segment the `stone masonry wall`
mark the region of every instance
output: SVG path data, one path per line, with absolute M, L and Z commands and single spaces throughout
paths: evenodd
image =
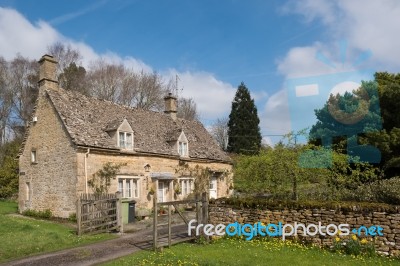
M 140 155 L 133 153 L 129 154 L 115 153 L 117 154 L 103 153 L 96 151 L 90 151 L 86 158 L 87 162 L 87 179 L 90 180 L 97 171 L 102 168 L 104 164 L 108 162 L 117 163 L 127 163 L 120 170 L 118 176 L 122 176 L 138 178 L 139 192 L 139 197 L 134 199 L 136 202 L 136 209 L 152 209 L 152 196 L 148 193 L 153 184 L 152 173 L 163 172 L 169 173 L 176 177 L 179 177 L 175 170 L 178 166 L 179 161 L 178 159 L 158 157 L 153 155 L 149 156 Z M 77 193 L 85 193 L 85 168 L 84 166 L 86 149 L 77 153 L 78 176 Z M 226 163 L 194 162 L 189 162 L 190 167 L 197 165 L 214 169 L 231 171 L 232 166 Z M 224 179 L 218 179 L 217 192 L 218 197 L 227 197 L 229 192 L 229 187 L 226 176 Z M 171 192 L 169 181 L 165 182 L 169 184 L 166 190 L 166 200 L 170 201 L 183 199 L 181 195 L 176 195 L 173 189 Z M 115 193 L 118 189 L 118 184 L 117 179 L 113 179 L 108 193 Z M 150 169 L 146 171 L 145 166 L 150 164 Z M 91 187 L 88 187 L 88 192 L 92 193 Z
M 209 222 L 214 225 L 222 223 L 227 224 L 236 222 L 253 224 L 260 221 L 266 224 L 271 223 L 277 224 L 280 222 L 293 224 L 294 222 L 301 223 L 306 225 L 312 223 L 317 225 L 319 221 L 323 225 L 333 224 L 337 225 L 342 224 L 349 224 L 351 229 L 363 226 L 380 225 L 383 229 L 383 236 L 377 236 L 375 240 L 376 250 L 381 254 L 398 256 L 400 252 L 400 208 L 390 213 L 375 210 L 367 211 L 358 210 L 355 206 L 353 211 L 349 211 L 341 209 L 309 209 L 305 208 L 289 209 L 284 208 L 280 209 L 270 209 L 266 208 L 262 209 L 244 208 L 233 207 L 225 204 L 223 200 L 217 200 L 216 202 L 209 205 Z M 318 234 L 314 237 L 308 236 L 306 239 L 321 246 L 331 246 L 334 240 L 334 236 L 324 236 Z
M 31 122 L 29 130 L 29 135 L 25 141 L 24 149 L 19 159 L 19 169 L 20 173 L 19 182 L 19 212 L 29 209 L 43 211 L 49 208 L 55 216 L 66 217 L 71 213 L 76 212 L 76 186 L 77 180 L 76 151 L 50 101 L 45 95 L 42 87 L 40 90 L 40 94 L 35 114 L 37 118 L 37 122 Z M 37 163 L 31 162 L 31 151 L 36 149 Z

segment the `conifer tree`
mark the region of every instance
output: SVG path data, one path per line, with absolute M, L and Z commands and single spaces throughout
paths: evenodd
M 243 82 L 239 86 L 232 104 L 231 112 L 229 116 L 228 129 L 228 134 L 229 138 L 227 151 L 240 154 L 256 154 L 259 152 L 261 145 L 261 135 L 259 125 L 260 120 L 259 120 L 256 107 L 254 103 L 254 99 L 251 99 L 250 92 Z

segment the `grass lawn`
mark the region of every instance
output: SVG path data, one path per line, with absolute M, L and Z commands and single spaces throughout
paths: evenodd
M 275 240 L 256 240 L 248 241 L 232 238 L 226 239 L 224 238 L 207 245 L 191 244 L 187 243 L 175 245 L 171 249 L 165 248 L 163 252 L 158 252 L 144 251 L 110 262 L 102 265 L 207 265 L 275 265 L 377 265 L 400 265 L 400 260 L 389 259 L 380 257 L 358 257 L 334 253 L 314 247 L 305 247 L 299 244 L 287 241 Z
M 9 260 L 35 254 L 59 250 L 78 246 L 108 239 L 115 238 L 115 236 L 108 234 L 103 234 L 78 237 L 74 229 L 67 225 L 51 221 L 30 219 L 22 217 L 14 217 L 6 214 L 17 213 L 17 204 L 14 202 L 0 201 L 0 263 Z

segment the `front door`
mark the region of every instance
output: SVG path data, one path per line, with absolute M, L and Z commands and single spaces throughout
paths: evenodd
M 209 194 L 210 198 L 212 198 L 216 199 L 217 197 L 217 178 L 215 177 L 211 177 L 210 179 L 210 183 Z
M 161 181 L 159 181 L 158 184 L 158 189 L 157 194 L 158 192 L 157 196 L 158 202 L 165 202 L 165 194 L 166 186 L 165 182 Z

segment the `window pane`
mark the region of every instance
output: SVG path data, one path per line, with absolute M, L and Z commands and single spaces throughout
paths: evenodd
M 126 148 L 132 149 L 132 134 L 130 133 L 126 133 Z
M 137 180 L 132 180 L 132 187 L 133 193 L 133 197 L 138 197 L 137 182 Z
M 36 162 L 36 151 L 31 151 L 31 162 Z
M 123 185 L 123 180 L 119 179 L 121 180 L 118 180 L 118 190 L 119 192 L 123 193 Z M 125 196 L 122 194 L 122 198 L 123 197 Z
M 187 154 L 187 143 L 183 143 L 183 155 L 186 156 Z
M 126 197 L 130 198 L 132 197 L 131 192 L 131 180 L 127 179 L 126 180 L 126 184 L 125 182 L 126 188 Z
M 119 146 L 123 148 L 125 148 L 125 134 L 122 132 L 120 132 L 119 135 Z

